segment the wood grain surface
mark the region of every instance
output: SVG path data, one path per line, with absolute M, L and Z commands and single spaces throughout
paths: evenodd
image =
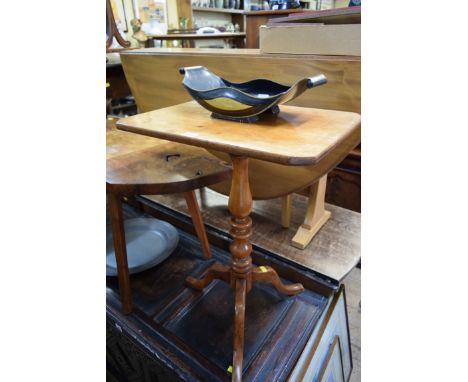
M 291 85 L 301 78 L 323 73 L 327 76 L 328 82 L 326 86 L 322 86 L 307 92 L 292 101 L 290 105 L 349 111 L 360 113 L 361 64 L 360 57 L 344 56 L 293 55 L 279 54 L 260 54 L 259 49 L 247 49 L 157 48 L 153 49 L 134 50 L 121 53 L 121 61 L 130 87 L 141 113 L 188 101 L 192 99 L 181 84 L 182 78 L 178 71 L 179 67 L 200 65 L 205 66 L 214 73 L 232 82 L 243 82 L 258 78 L 266 78 L 287 85 Z
M 251 216 L 253 223 L 251 241 L 254 246 L 259 246 L 279 256 L 314 272 L 323 275 L 337 283 L 343 280 L 346 275 L 356 266 L 360 259 L 360 214 L 352 211 L 328 204 L 325 208 L 331 212 L 331 217 L 313 239 L 308 247 L 303 250 L 294 247 L 290 245 L 291 240 L 298 228 L 303 223 L 304 213 L 307 207 L 307 198 L 293 193 L 292 198 L 292 212 L 290 228 L 284 229 L 281 225 L 281 199 L 254 201 Z M 207 189 L 203 189 L 202 192 L 196 192 L 205 224 L 228 235 L 230 228 L 228 219 L 230 215 L 227 205 L 227 197 Z M 171 209 L 178 211 L 189 217 L 189 213 L 183 197 L 176 195 L 145 196 L 145 197 Z
M 333 168 L 343 160 L 352 148 L 356 146 L 360 141 L 360 129 L 356 129 L 345 139 L 336 146 L 316 164 L 305 166 L 290 166 L 253 159 L 249 160 L 249 179 L 252 195 L 255 200 L 269 199 L 287 195 L 293 192 L 297 192 L 314 183 L 325 174 L 329 173 Z M 230 181 L 228 180 L 209 186 L 216 191 L 228 195 L 230 188 Z M 224 161 L 229 162 L 229 155 L 215 150 L 208 150 L 213 154 Z M 344 191 L 339 195 L 346 196 Z M 361 196 L 357 194 L 357 199 Z
M 243 156 L 286 165 L 305 165 L 316 164 L 342 142 L 360 128 L 360 114 L 319 109 L 303 108 L 283 105 L 278 116 L 269 116 L 255 124 L 244 124 L 236 122 L 214 119 L 210 118 L 210 112 L 204 109 L 194 101 L 120 119 L 117 123 L 117 128 L 127 131 L 172 141 L 220 151 L 239 156 Z
M 181 192 L 185 192 L 224 180 L 229 179 L 231 172 L 230 168 L 204 150 L 195 147 L 142 136 L 112 129 L 108 129 L 106 136 L 106 185 L 108 191 L 131 195 L 146 193 L 151 194 Z

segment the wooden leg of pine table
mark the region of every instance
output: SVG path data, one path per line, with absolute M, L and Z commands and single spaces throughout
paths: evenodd
M 202 251 L 205 258 L 211 258 L 211 254 L 208 240 L 204 226 L 203 221 L 199 207 L 196 198 L 195 191 L 184 192 L 184 195 L 192 220 L 197 235 L 202 247 Z
M 315 235 L 331 216 L 330 212 L 325 210 L 325 195 L 327 179 L 327 175 L 323 175 L 313 186 L 312 184 L 308 202 L 308 206 L 304 223 L 299 228 L 292 240 L 292 246 L 303 249 L 307 246 Z
M 272 284 L 280 293 L 288 295 L 294 295 L 300 293 L 304 291 L 303 285 L 299 283 L 291 284 L 286 285 L 282 283 L 278 275 L 274 269 L 268 266 L 261 266 L 253 268 L 252 278 L 253 276 L 253 282 L 268 282 Z
M 246 289 L 246 279 L 237 279 L 235 287 L 235 310 L 234 321 L 233 344 L 233 359 L 232 378 L 232 382 L 242 382 L 243 362 L 244 340 L 245 313 Z
M 127 259 L 126 245 L 123 218 L 121 196 L 113 193 L 108 193 L 108 197 L 110 217 L 113 237 L 115 255 L 116 259 L 118 275 L 119 288 L 123 312 L 128 315 L 132 310 L 132 305 L 130 283 L 129 273 Z
M 219 263 L 216 263 L 209 267 L 205 275 L 201 279 L 197 279 L 191 276 L 187 277 L 186 284 L 190 287 L 194 289 L 201 290 L 205 288 L 209 283 L 215 279 L 219 279 L 224 281 L 230 284 L 230 277 L 231 273 L 230 268 L 231 267 L 223 265 Z

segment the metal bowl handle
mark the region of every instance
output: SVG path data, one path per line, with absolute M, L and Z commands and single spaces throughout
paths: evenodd
M 198 71 L 203 70 L 207 71 L 207 69 L 205 67 L 201 66 L 192 66 L 190 67 L 180 67 L 178 70 L 180 74 L 184 75 L 186 72 L 187 71 Z
M 313 77 L 309 77 L 307 81 L 307 87 L 310 88 L 311 88 L 326 84 L 327 82 L 327 78 L 324 74 L 320 74 Z

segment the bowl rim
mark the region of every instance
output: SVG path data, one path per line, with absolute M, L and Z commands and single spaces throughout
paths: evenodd
M 299 83 L 302 81 L 307 81 L 307 78 L 303 78 L 297 81 L 291 86 L 286 85 L 264 78 L 259 78 L 251 80 L 244 82 L 236 83 L 225 80 L 223 77 L 218 76 L 210 71 L 204 66 L 198 66 L 212 75 L 220 78 L 223 82 L 227 82 L 232 85 L 244 85 L 254 81 L 265 81 L 281 86 L 288 88 L 286 90 L 280 93 L 267 97 L 256 97 L 251 93 L 247 93 L 235 87 L 230 86 L 218 87 L 214 87 L 210 89 L 205 90 L 201 90 L 194 88 L 190 86 L 185 83 L 186 75 L 184 72 L 184 79 L 182 80 L 182 84 L 189 89 L 198 93 L 205 93 L 215 91 L 215 90 L 232 89 L 248 97 L 258 100 L 272 100 L 281 96 L 287 93 Z M 183 68 L 186 70 L 189 68 Z

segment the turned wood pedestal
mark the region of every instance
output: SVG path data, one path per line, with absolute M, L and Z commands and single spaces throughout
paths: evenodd
M 232 258 L 232 263 L 230 267 L 217 263 L 210 267 L 202 279 L 187 278 L 187 286 L 200 290 L 207 286 L 213 279 L 219 279 L 229 283 L 235 291 L 235 305 L 234 324 L 232 381 L 242 381 L 242 371 L 244 340 L 245 302 L 247 293 L 251 290 L 253 282 L 271 282 L 281 294 L 294 295 L 304 290 L 301 283 L 286 285 L 282 283 L 277 273 L 273 268 L 265 266 L 256 267 L 252 265 L 252 260 L 250 255 L 252 248 L 250 241 L 252 221 L 249 216 L 252 206 L 252 198 L 249 185 L 248 174 L 248 157 L 231 156 L 233 168 L 231 191 L 229 197 L 229 209 L 232 215 L 230 232 L 234 241 L 229 245 Z
M 252 265 L 250 239 L 253 222 L 249 216 L 252 206 L 252 196 L 249 184 L 248 162 L 250 158 L 291 166 L 300 166 L 317 164 L 326 159 L 330 153 L 344 141 L 354 134 L 360 128 L 360 116 L 355 113 L 340 112 L 336 111 L 283 106 L 278 116 L 269 116 L 255 124 L 247 124 L 210 118 L 209 112 L 193 102 L 178 105 L 145 113 L 119 120 L 116 127 L 126 131 L 219 151 L 229 154 L 233 167 L 231 185 L 229 196 L 229 209 L 232 215 L 230 233 L 233 239 L 229 249 L 233 258 L 230 266 L 215 264 L 209 268 L 202 279 L 187 278 L 187 284 L 194 289 L 203 289 L 216 278 L 229 283 L 235 292 L 235 298 L 232 381 L 238 382 L 242 381 L 242 369 L 244 342 L 245 307 L 246 297 L 254 282 L 269 282 L 282 294 L 292 295 L 302 292 L 305 288 L 300 284 L 284 285 L 273 268 L 265 266 L 256 267 Z M 327 174 L 325 170 L 320 176 Z

